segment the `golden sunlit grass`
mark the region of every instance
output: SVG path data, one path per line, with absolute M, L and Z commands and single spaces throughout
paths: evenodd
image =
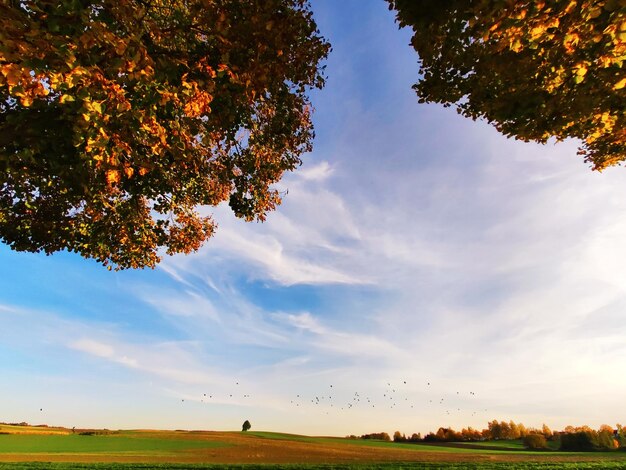
M 26 426 L 14 425 L 0 424 L 0 433 L 5 434 L 69 434 L 72 432 L 69 429 L 60 427 L 36 426 Z

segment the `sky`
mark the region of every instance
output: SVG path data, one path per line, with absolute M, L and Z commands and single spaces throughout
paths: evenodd
M 0 421 L 84 427 L 237 430 L 247 418 L 253 429 L 319 435 L 436 431 L 439 426 L 484 428 L 490 419 L 511 420 L 530 426 L 600 425 L 626 421 L 626 269 L 626 188 L 623 168 L 594 172 L 576 155 L 577 142 L 537 145 L 508 140 L 486 123 L 463 119 L 452 109 L 418 103 L 411 86 L 419 75 L 416 53 L 409 47 L 410 31 L 399 30 L 385 2 L 372 0 L 313 0 L 312 5 L 320 31 L 334 46 L 326 65 L 327 86 L 312 94 L 317 139 L 298 170 L 285 176 L 277 188 L 288 192 L 282 205 L 262 223 L 246 223 L 235 218 L 226 206 L 205 208 L 219 223 L 217 233 L 197 254 L 166 257 L 155 270 L 109 272 L 97 263 L 66 252 L 51 256 L 15 252 L 0 244 Z

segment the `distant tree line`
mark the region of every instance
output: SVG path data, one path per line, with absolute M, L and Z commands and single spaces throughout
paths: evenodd
M 404 433 L 397 431 L 393 434 L 393 441 L 410 443 L 447 442 L 471 442 L 497 440 L 516 440 L 521 439 L 525 447 L 529 449 L 558 449 L 566 451 L 584 451 L 626 449 L 626 428 L 618 423 L 615 428 L 603 424 L 599 429 L 595 430 L 586 425 L 578 427 L 568 426 L 561 431 L 553 431 L 545 424 L 540 428 L 527 427 L 521 423 L 492 420 L 484 429 L 480 430 L 470 427 L 464 428 L 460 431 L 445 427 L 441 427 L 435 432 L 430 432 L 422 437 L 420 433 L 414 433 L 407 437 Z M 387 432 L 377 433 L 365 434 L 359 437 L 353 435 L 348 437 L 356 439 L 376 439 L 386 441 L 392 441 Z
M 602 425 L 598 430 L 594 430 L 587 426 L 577 427 L 568 426 L 560 434 L 560 449 L 563 450 L 589 451 L 622 448 L 626 449 L 626 430 L 618 423 L 615 429 L 607 425 Z
M 389 434 L 385 432 L 380 432 L 382 433 L 377 433 L 365 434 L 360 436 L 360 439 L 365 439 L 365 440 L 369 439 L 376 440 L 391 441 Z M 352 436 L 350 437 L 354 437 L 356 436 Z

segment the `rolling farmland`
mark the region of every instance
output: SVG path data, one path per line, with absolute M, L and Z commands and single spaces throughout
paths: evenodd
M 24 428 L 3 426 L 0 436 L 0 470 L 37 470 L 47 468 L 62 470 L 94 468 L 105 470 L 162 468 L 187 469 L 266 468 L 269 464 L 273 468 L 300 469 L 439 468 L 469 468 L 490 469 L 519 468 L 540 469 L 563 468 L 624 468 L 626 464 L 626 452 L 613 452 L 574 453 L 551 451 L 537 452 L 525 451 L 518 443 L 510 442 L 498 450 L 492 447 L 466 446 L 456 443 L 445 445 L 412 444 L 330 437 L 316 437 L 266 432 L 161 431 L 149 430 L 93 432 L 81 434 L 58 428 L 54 429 Z

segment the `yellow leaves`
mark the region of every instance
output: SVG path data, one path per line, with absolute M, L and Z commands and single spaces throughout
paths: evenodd
M 139 75 L 142 77 L 150 77 L 154 75 L 154 69 L 152 66 L 148 65 L 147 65 L 139 71 Z
M 517 38 L 516 38 L 512 40 L 509 45 L 510 50 L 514 51 L 515 52 L 520 52 L 523 48 L 522 42 Z
M 186 89 L 192 89 L 195 84 L 195 82 L 191 82 L 187 80 L 188 76 L 188 73 L 186 73 L 182 75 L 181 80 L 181 85 Z
M 586 13 L 586 17 L 589 19 L 594 19 L 598 17 L 602 14 L 602 9 L 598 7 L 596 7 L 589 9 Z
M 67 94 L 63 94 L 60 98 L 59 101 L 61 104 L 65 104 L 70 102 L 74 102 L 75 100 L 76 99 L 72 96 Z
M 97 120 L 104 115 L 105 108 L 104 110 L 103 106 L 102 101 L 92 101 L 88 98 L 83 101 L 83 114 L 84 120 L 88 122 L 92 120 Z
M 609 112 L 605 112 L 600 114 L 597 114 L 594 116 L 597 122 L 598 121 L 605 132 L 610 132 L 613 128 L 617 120 L 617 117 L 613 115 Z
M 578 34 L 574 33 L 569 33 L 565 35 L 563 42 L 564 47 L 567 53 L 570 54 L 574 52 L 575 51 L 575 47 L 579 44 L 580 38 Z
M 617 123 L 617 116 L 607 111 L 602 113 L 598 113 L 593 116 L 593 120 L 594 124 L 593 131 L 588 134 L 585 140 L 587 144 L 591 144 L 602 137 L 609 135 L 611 135 Z
M 88 73 L 87 69 L 83 67 L 79 66 L 73 68 L 69 73 L 65 74 L 63 81 L 67 86 L 67 87 L 72 88 L 76 86 Z
M 168 133 L 165 127 L 159 123 L 155 117 L 151 116 L 143 118 L 140 124 L 140 128 L 144 133 L 144 144 L 149 147 L 153 154 L 158 155 L 163 153 L 168 148 L 168 140 L 167 142 Z
M 119 170 L 115 169 L 110 169 L 106 171 L 105 175 L 106 181 L 108 185 L 112 185 L 121 181 L 121 174 Z
M 540 25 L 533 27 L 530 31 L 530 35 L 532 40 L 536 40 L 542 36 L 545 32 L 547 28 L 544 24 L 540 24 Z
M 570 14 L 576 7 L 578 2 L 576 1 L 578 0 L 571 0 L 570 2 L 564 10 L 565 15 L 566 14 Z
M 22 80 L 22 71 L 20 67 L 16 64 L 7 64 L 0 67 L 0 73 L 4 76 L 5 80 L 9 87 L 13 87 L 19 84 Z
M 48 81 L 52 89 L 57 89 L 58 85 L 63 81 L 63 74 L 55 72 L 51 72 L 49 73 L 48 74 Z
M 613 87 L 614 90 L 618 90 L 624 88 L 626 85 L 626 78 L 622 78 L 624 79 L 619 80 Z
M 154 130 L 157 125 L 156 120 L 152 117 L 151 117 L 141 123 L 140 128 L 145 131 L 150 133 Z
M 578 76 L 585 76 L 588 70 L 587 65 L 583 62 L 580 63 L 575 65 L 574 69 L 574 73 Z
M 597 62 L 598 66 L 602 68 L 608 68 L 616 62 L 616 59 L 610 55 L 603 55 L 599 57 L 598 56 Z
M 0 65 L 0 85 L 6 84 L 10 95 L 19 100 L 20 104 L 25 107 L 31 106 L 35 99 L 49 95 L 49 86 L 44 86 L 43 80 L 45 80 L 45 76 L 36 73 L 30 69 L 19 64 L 12 63 Z
M 159 101 L 159 105 L 162 106 L 168 103 L 169 102 L 173 102 L 176 104 L 180 103 L 179 102 L 178 95 L 177 93 L 165 90 L 157 90 L 160 96 Z
M 91 151 L 92 146 L 94 146 L 97 142 L 97 140 L 96 139 L 92 137 L 88 137 L 87 140 L 86 150 L 87 152 Z
M 185 114 L 189 117 L 198 117 L 207 114 L 211 112 L 210 105 L 214 97 L 209 93 L 200 89 L 195 81 L 187 81 L 187 74 L 184 74 L 182 78 L 182 85 L 185 90 L 183 94 L 189 97 L 185 104 L 183 109 Z M 217 70 L 222 71 L 227 69 L 227 67 L 220 63 Z M 162 92 L 162 101 L 165 94 Z
M 574 77 L 574 81 L 577 85 L 583 82 L 588 71 L 588 64 L 584 62 L 579 62 L 581 63 L 576 64 L 573 69 Z
M 545 88 L 549 93 L 553 93 L 564 83 L 565 77 L 565 69 L 561 66 L 555 69 L 554 68 L 554 73 L 549 80 L 546 81 Z
M 549 19 L 545 24 L 546 29 L 551 28 L 559 28 L 560 26 L 560 21 L 558 17 L 554 17 L 554 18 Z
M 213 99 L 212 95 L 206 92 L 202 91 L 197 91 L 195 95 L 185 104 L 184 110 L 185 114 L 189 117 L 198 117 L 211 112 L 210 105 Z

